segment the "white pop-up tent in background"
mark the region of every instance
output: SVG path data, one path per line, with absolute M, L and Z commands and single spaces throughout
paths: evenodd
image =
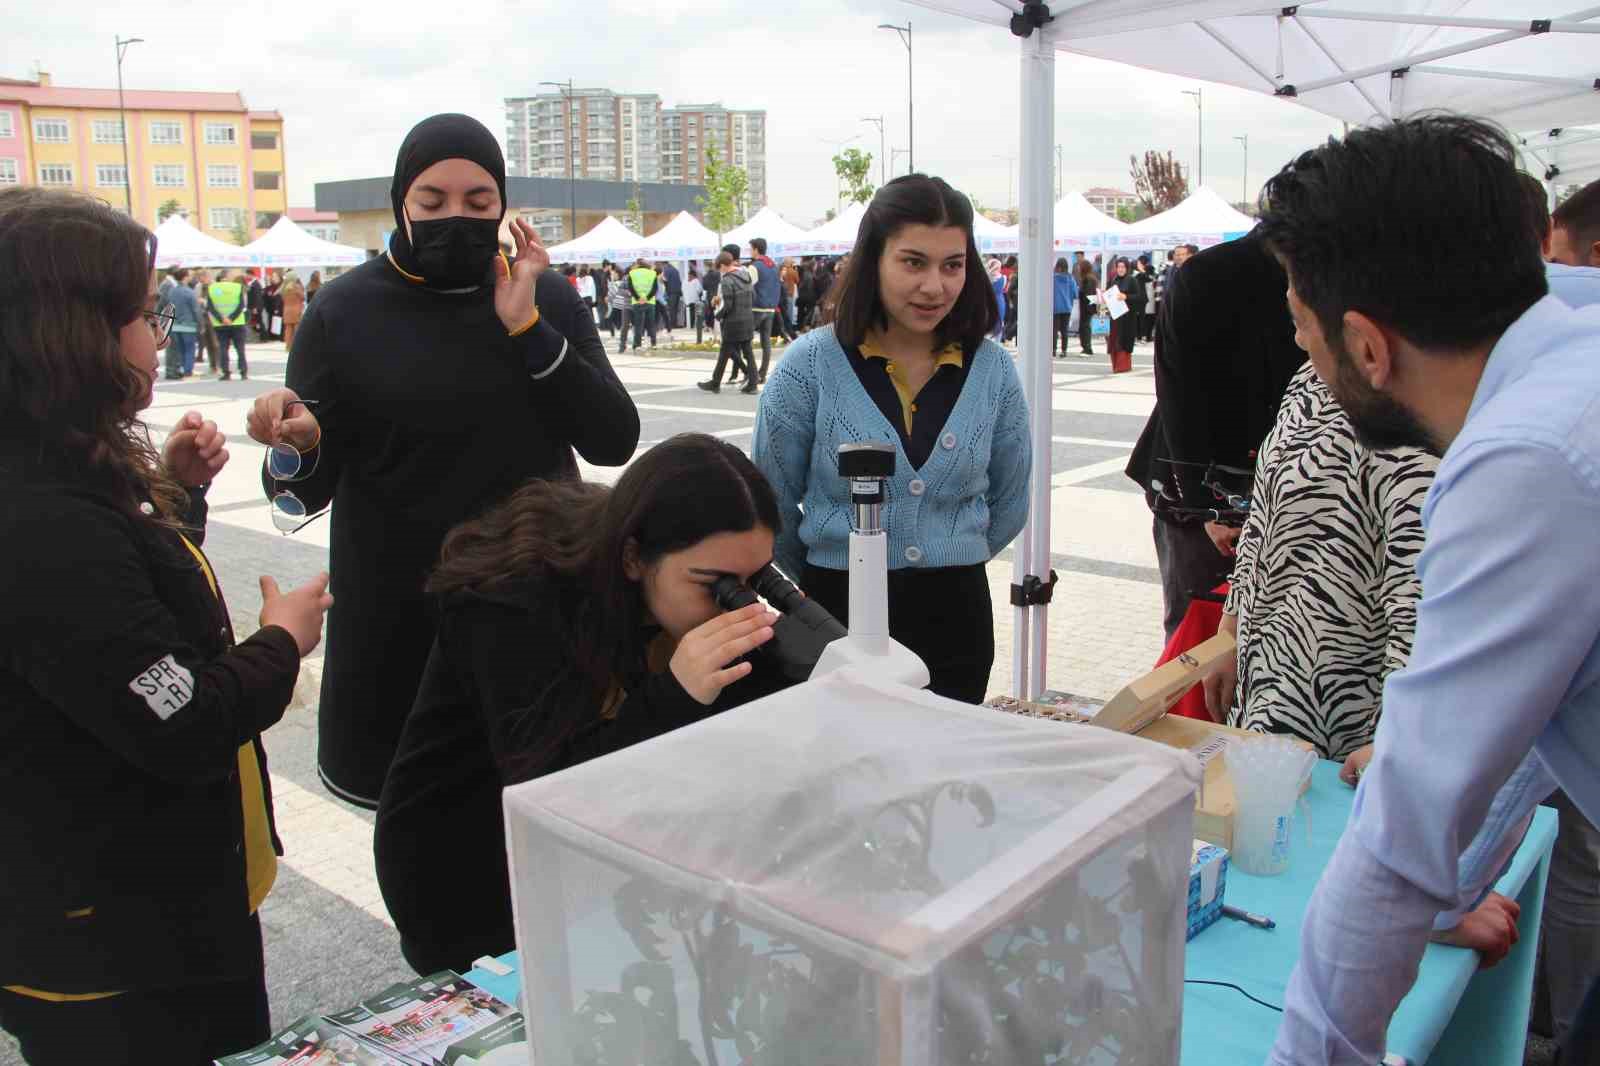
M 642 247 L 642 255 L 648 259 L 681 262 L 714 258 L 721 246 L 716 234 L 687 212 L 681 211 L 659 230 L 645 238 Z
M 364 249 L 328 242 L 307 232 L 284 215 L 260 238 L 248 245 L 243 250 L 252 254 L 256 265 L 270 268 L 352 266 L 365 262 L 368 257 Z
M 247 267 L 257 265 L 256 257 L 248 248 L 232 245 L 201 232 L 180 215 L 171 215 L 153 231 L 157 241 L 156 268 L 178 267 Z
M 748 258 L 753 254 L 748 241 L 753 237 L 764 238 L 768 244 L 768 255 L 774 258 L 780 258 L 798 253 L 791 250 L 797 244 L 807 239 L 806 232 L 786 220 L 770 207 L 764 207 L 746 222 L 723 234 L 721 244 L 738 244 L 741 249 L 741 256 Z
M 834 218 L 806 233 L 798 240 L 789 245 L 787 255 L 841 255 L 850 252 L 855 243 L 861 220 L 867 207 L 863 204 L 856 203 L 848 206 Z
M 1255 226 L 1256 220 L 1238 211 L 1210 188 L 1201 187 L 1175 207 L 1126 226 L 1124 230 L 1110 239 L 1108 247 L 1115 250 L 1134 249 L 1169 249 L 1180 244 L 1190 243 L 1205 248 L 1242 236 Z
M 645 248 L 646 240 L 609 215 L 592 229 L 571 241 L 547 249 L 552 263 L 599 263 L 605 260 L 628 263 L 646 254 Z
M 1594 138 L 1551 136 L 1547 131 L 1600 122 L 1600 97 L 1594 71 L 1600 7 L 1556 19 L 1527 0 L 1413 0 L 1351 9 L 1334 0 L 1270 7 L 1246 0 L 1058 0 L 907 0 L 918 5 L 984 22 L 1019 39 L 1021 104 L 1020 299 L 1019 344 L 1031 416 L 1034 455 L 1050 455 L 1052 434 L 1051 299 L 1053 147 L 1056 143 L 1054 69 L 1057 50 L 1272 94 L 1355 124 L 1441 107 L 1494 119 L 1513 131 L 1534 134 L 1524 152 L 1542 161 L 1542 151 L 1594 149 Z M 1014 545 L 1014 690 L 1018 696 L 1034 697 L 1045 688 L 1049 565 L 1050 464 L 1034 464 L 1029 523 Z M 1543 173 L 1544 180 L 1581 180 L 1577 162 L 1565 176 Z

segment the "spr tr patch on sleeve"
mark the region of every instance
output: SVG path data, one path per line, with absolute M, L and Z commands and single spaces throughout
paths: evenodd
M 130 690 L 145 700 L 150 709 L 163 721 L 188 704 L 194 692 L 193 674 L 168 654 L 135 677 L 129 684 Z

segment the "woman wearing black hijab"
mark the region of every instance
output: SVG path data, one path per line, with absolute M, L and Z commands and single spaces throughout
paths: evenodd
M 465 115 L 429 117 L 411 131 L 398 153 L 391 193 L 396 224 L 387 253 L 326 284 L 301 325 L 283 387 L 259 396 L 248 419 L 249 434 L 271 449 L 262 477 L 278 527 L 291 529 L 338 499 L 332 522 L 330 567 L 338 605 L 330 612 L 319 716 L 318 771 L 330 791 L 354 804 L 374 809 L 435 634 L 422 589 L 447 531 L 502 500 L 527 480 L 575 477 L 574 447 L 591 464 L 617 466 L 631 459 L 639 436 L 638 411 L 609 364 L 596 329 L 575 290 L 555 270 L 531 226 L 515 220 L 516 263 L 499 254 L 498 230 L 505 211 L 505 167 L 500 149 L 486 127 Z

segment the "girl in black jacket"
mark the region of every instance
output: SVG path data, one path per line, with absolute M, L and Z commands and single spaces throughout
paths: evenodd
M 758 603 L 725 615 L 715 603 L 710 586 L 724 574 L 746 581 L 771 560 L 779 519 L 775 495 L 764 477 L 737 447 L 708 436 L 684 434 L 658 445 L 633 463 L 613 488 L 578 482 L 532 482 L 486 516 L 452 531 L 428 588 L 441 605 L 438 634 L 379 805 L 375 844 L 379 883 L 408 960 L 421 974 L 468 966 L 477 956 L 499 954 L 514 947 L 501 788 L 601 756 L 777 690 L 782 680 L 740 658 L 771 638 L 774 616 Z
M 171 313 L 155 310 L 155 238 L 127 216 L 76 194 L 21 188 L 0 192 L 0 496 L 0 772 L 0 1021 L 33 1066 L 165 1063 L 199 1066 L 270 1036 L 258 908 L 272 886 L 279 852 L 261 733 L 283 716 L 303 657 L 317 644 L 327 604 L 326 576 L 286 595 L 264 577 L 261 629 L 236 646 L 215 575 L 202 552 L 206 487 L 229 458 L 216 425 L 188 412 L 157 454 L 137 413 L 148 405 Z

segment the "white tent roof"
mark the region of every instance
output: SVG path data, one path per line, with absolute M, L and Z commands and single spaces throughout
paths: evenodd
M 754 216 L 739 226 L 723 235 L 722 244 L 738 243 L 746 258 L 751 253 L 747 243 L 751 237 L 762 237 L 768 242 L 768 255 L 778 257 L 791 254 L 790 245 L 806 240 L 806 232 L 786 220 L 770 207 L 764 207 Z
M 365 250 L 323 240 L 307 232 L 285 215 L 281 217 L 263 236 L 247 246 L 245 250 L 254 254 L 258 265 L 272 267 L 352 266 L 365 262 L 368 257 Z
M 1128 230 L 1129 224 L 1106 214 L 1090 204 L 1081 192 L 1073 191 L 1054 205 L 1054 250 L 1059 251 L 1099 251 L 1107 248 L 1109 239 Z
M 1201 187 L 1182 202 L 1169 210 L 1125 226 L 1124 230 L 1107 245 L 1112 248 L 1146 248 L 1189 243 L 1205 248 L 1242 235 L 1254 227 L 1257 220 L 1238 211 L 1209 187 Z
M 975 211 L 973 226 L 975 244 L 982 253 L 1015 253 L 1018 249 L 1018 227 L 1001 224 Z
M 1547 130 L 1520 138 L 1526 166 L 1529 172 L 1556 184 L 1586 184 L 1600 178 L 1600 127 L 1572 127 Z
M 1057 49 L 1287 97 L 1320 112 L 1355 123 L 1440 107 L 1492 118 L 1516 131 L 1591 123 L 1600 117 L 1600 93 L 1595 90 L 1600 9 L 1591 7 L 1563 20 L 1546 5 L 1529 0 L 1328 0 L 1289 7 L 1238 0 L 1057 0 L 1049 5 L 1056 19 L 1042 31 Z M 1003 25 L 1023 7 L 1020 0 L 911 0 L 919 5 Z
M 856 203 L 847 207 L 839 215 L 808 232 L 788 248 L 788 254 L 809 255 L 823 254 L 836 255 L 848 253 L 854 246 L 867 205 Z
M 714 257 L 726 241 L 719 241 L 716 234 L 687 212 L 681 211 L 659 230 L 644 239 L 645 258 L 679 261 Z
M 609 214 L 603 221 L 590 230 L 571 241 L 547 249 L 552 263 L 598 263 L 607 259 L 617 262 L 626 262 L 646 254 L 644 239 Z
M 156 266 L 160 268 L 175 267 L 204 267 L 208 266 L 241 267 L 257 265 L 257 259 L 249 249 L 226 243 L 199 231 L 180 215 L 172 215 L 158 226 L 154 233 L 157 239 Z

